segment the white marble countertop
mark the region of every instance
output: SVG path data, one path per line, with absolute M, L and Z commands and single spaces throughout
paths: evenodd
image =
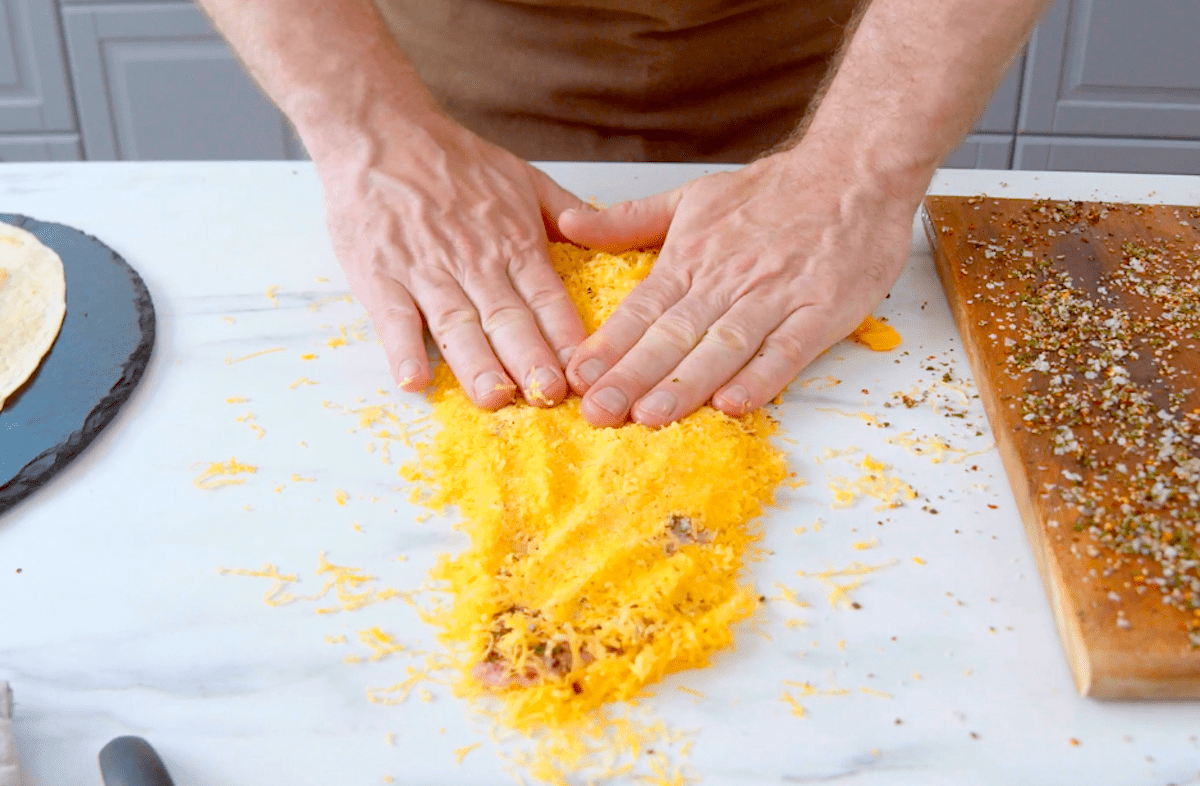
M 293 163 L 93 164 L 0 166 L 0 209 L 73 225 L 104 240 L 143 274 L 156 303 L 159 333 L 150 370 L 124 411 L 66 472 L 0 519 L 0 677 L 14 687 L 14 724 L 26 786 L 100 784 L 95 754 L 113 736 L 136 733 L 156 746 L 179 786 L 290 784 L 488 784 L 513 782 L 483 726 L 442 686 L 430 686 L 431 700 L 384 706 L 367 702 L 366 690 L 404 679 L 405 659 L 350 665 L 345 656 L 368 654 L 354 632 L 377 625 L 411 647 L 434 647 L 430 630 L 399 600 L 321 616 L 312 602 L 270 608 L 261 601 L 269 581 L 217 573 L 271 563 L 301 576 L 298 592 L 319 588 L 318 554 L 379 576 L 379 585 L 416 588 L 438 553 L 460 549 L 464 539 L 444 520 L 423 521 L 365 431 L 335 405 L 397 401 L 415 418 L 423 398 L 391 392 L 380 349 L 370 338 L 332 349 L 325 341 L 363 316 L 357 304 L 332 299 L 347 292 L 324 233 L 319 187 L 310 165 Z M 883 355 L 843 342 L 802 374 L 779 410 L 793 467 L 810 485 L 785 492 L 763 523 L 770 557 L 750 567 L 750 577 L 768 597 L 783 583 L 812 605 L 805 609 L 778 599 L 710 669 L 674 675 L 644 709 L 697 736 L 688 767 L 703 783 L 990 784 L 1200 784 L 1200 704 L 1191 703 L 1102 703 L 1075 695 L 1045 598 L 978 401 L 934 381 L 970 375 L 922 234 L 914 229 L 914 249 L 902 277 L 880 308 L 906 339 L 901 349 Z M 1200 202 L 1200 178 L 947 171 L 934 182 L 934 192 Z M 699 165 L 545 165 L 566 187 L 605 203 L 652 193 L 706 171 Z M 877 513 L 870 500 L 833 510 L 828 478 L 849 476 L 866 452 L 886 462 L 921 495 L 902 509 Z M 831 608 L 821 581 L 796 575 L 858 561 L 884 566 L 852 594 L 862 609 Z M 233 457 L 260 468 L 245 485 L 204 492 L 191 485 L 201 465 Z M 966 452 L 936 463 L 885 440 L 911 430 L 914 437 L 942 436 Z M 825 694 L 801 698 L 808 716 L 795 718 L 780 698 L 786 680 L 809 682 Z M 884 406 L 894 392 L 932 389 L 931 399 L 914 408 Z M 276 347 L 284 350 L 230 365 L 225 360 Z M 453 751 L 476 742 L 483 745 L 457 764 Z M 874 413 L 889 426 L 873 428 L 858 412 Z M 262 439 L 239 416 L 254 412 Z M 826 459 L 826 450 L 859 449 Z M 320 384 L 290 387 L 303 376 Z

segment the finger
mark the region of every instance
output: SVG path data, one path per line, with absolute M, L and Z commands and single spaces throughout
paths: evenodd
M 416 299 L 423 313 L 430 332 L 443 357 L 468 396 L 477 406 L 487 409 L 497 409 L 512 402 L 516 388 L 492 349 L 481 325 L 479 314 L 467 296 L 454 280 L 440 274 L 414 285 Z
M 778 306 L 757 299 L 743 298 L 709 327 L 696 347 L 650 391 L 636 402 L 631 411 L 631 419 L 640 424 L 655 427 L 666 425 L 693 412 L 708 401 L 716 391 L 742 369 L 759 349 L 782 315 Z
M 713 299 L 701 294 L 684 298 L 653 322 L 638 341 L 608 372 L 598 379 L 581 403 L 582 414 L 594 425 L 603 426 L 618 425 L 625 420 L 629 404 L 639 400 L 653 387 L 665 382 L 668 389 L 675 386 L 670 375 L 697 346 L 708 329 L 721 314 Z
M 568 294 L 561 279 L 554 270 L 544 250 L 540 249 L 537 253 L 524 254 L 509 265 L 509 278 L 515 290 L 528 306 L 531 311 L 542 336 L 549 345 L 561 368 L 565 368 L 574 352 L 586 337 L 586 332 L 577 309 Z M 564 396 L 566 391 L 564 375 Z
M 564 398 L 568 390 L 566 378 L 553 351 L 547 343 L 530 308 L 514 289 L 508 278 L 481 276 L 466 281 L 465 292 L 477 310 L 483 334 L 511 379 L 518 381 L 527 403 L 540 406 L 553 406 Z
M 778 395 L 801 371 L 836 340 L 829 338 L 829 313 L 814 307 L 804 307 L 795 311 L 765 338 L 758 352 L 732 379 L 713 396 L 713 407 L 731 416 L 739 416 L 765 405 Z
M 418 392 L 424 389 L 431 379 L 429 362 L 424 342 L 424 329 L 421 314 L 408 291 L 393 279 L 381 276 L 372 280 L 370 291 L 365 299 L 360 298 L 365 304 L 382 344 L 390 371 L 398 387 L 410 392 Z
M 660 256 L 655 268 L 621 303 L 609 318 L 590 336 L 579 345 L 567 366 L 567 377 L 573 389 L 582 396 L 631 349 L 654 323 L 687 293 L 688 282 L 672 274 L 661 272 L 669 268 L 659 267 L 664 259 Z
M 541 207 L 541 212 L 548 239 L 554 241 L 562 241 L 567 239 L 558 226 L 558 218 L 565 210 L 576 210 L 586 212 L 595 212 L 595 208 L 562 187 L 548 175 L 529 164 L 535 193 Z
M 622 202 L 600 211 L 569 209 L 558 215 L 558 227 L 567 239 L 585 247 L 614 252 L 662 245 L 683 192 L 681 188 L 633 201 Z

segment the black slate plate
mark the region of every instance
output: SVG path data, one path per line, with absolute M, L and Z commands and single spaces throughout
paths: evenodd
M 0 515 L 40 487 L 85 449 L 130 396 L 150 360 L 155 334 L 155 314 L 149 292 L 138 274 L 117 254 L 95 238 L 67 226 L 11 214 L 0 214 L 0 221 L 26 229 L 62 258 L 66 284 L 66 314 L 59 336 L 32 378 L 10 397 L 0 415 Z

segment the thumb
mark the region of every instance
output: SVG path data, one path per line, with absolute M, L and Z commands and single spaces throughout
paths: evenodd
M 528 165 L 531 175 L 534 188 L 541 208 L 541 212 L 548 239 L 552 241 L 561 241 L 567 239 L 558 226 L 558 218 L 564 211 L 575 210 L 591 211 L 595 209 L 570 192 L 563 188 L 548 175 L 532 165 Z
M 622 202 L 600 211 L 569 209 L 560 214 L 558 220 L 559 229 L 567 239 L 585 247 L 614 252 L 662 245 L 682 195 L 682 189 L 676 189 L 639 200 Z

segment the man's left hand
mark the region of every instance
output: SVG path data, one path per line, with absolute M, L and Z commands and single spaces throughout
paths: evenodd
M 657 427 L 680 419 L 707 402 L 735 417 L 768 403 L 825 349 L 849 334 L 884 296 L 901 271 L 910 245 L 912 219 L 925 184 L 888 185 L 853 165 L 841 165 L 803 142 L 797 148 L 763 158 L 739 170 L 705 176 L 672 191 L 595 212 L 568 209 L 559 217 L 559 228 L 568 239 L 585 246 L 614 252 L 662 245 L 653 271 L 570 359 L 566 378 L 583 398 L 583 413 L 594 425 L 615 426 L 628 420 Z

